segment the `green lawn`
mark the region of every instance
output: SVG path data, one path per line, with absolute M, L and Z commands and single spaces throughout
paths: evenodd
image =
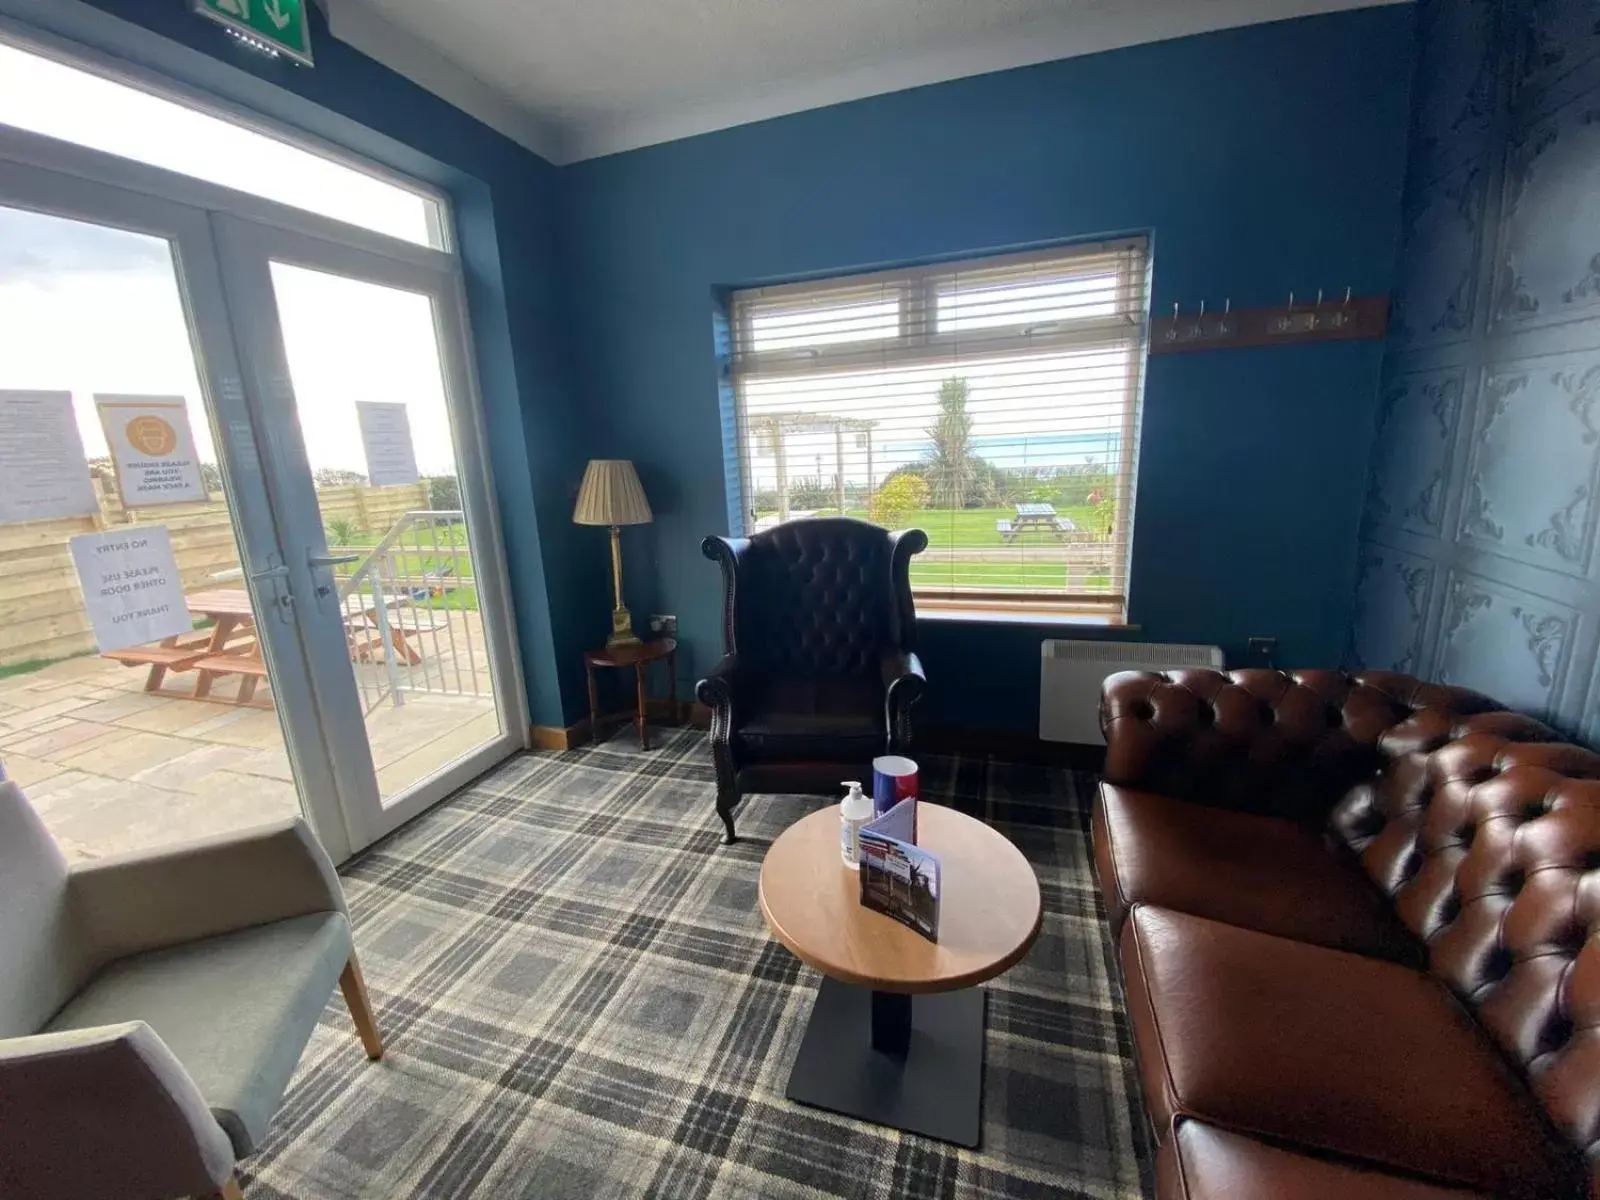
M 997 521 L 1015 519 L 1015 506 L 976 509 L 932 509 L 912 510 L 898 525 L 903 528 L 922 528 L 929 536 L 931 550 L 943 547 L 972 548 L 1048 545 L 1056 542 L 1055 535 L 1043 530 L 1025 532 L 1008 544 L 997 530 Z M 1089 506 L 1057 506 L 1056 516 L 1070 518 L 1083 532 L 1094 529 L 1095 514 Z M 868 520 L 866 509 L 850 509 L 845 515 Z M 817 515 L 834 515 L 835 509 L 818 510 Z
M 423 587 L 425 577 L 449 566 L 454 573 L 444 577 L 444 593 L 421 603 L 431 610 L 477 611 L 479 606 L 473 569 L 464 525 L 454 524 L 436 530 L 440 553 L 434 554 L 431 548 L 435 539 L 432 531 L 408 532 L 401 542 L 402 551 L 390 556 L 394 569 L 408 577 L 399 586 Z M 376 545 L 383 535 L 373 533 L 342 531 L 348 533 L 339 547 L 330 546 L 330 553 L 357 553 Z M 341 579 L 347 578 L 350 567 L 339 568 Z

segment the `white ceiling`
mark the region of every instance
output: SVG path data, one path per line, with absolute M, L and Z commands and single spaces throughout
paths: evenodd
M 1396 0 L 327 0 L 334 33 L 556 162 L 574 161 L 851 99 L 1031 63 L 1262 21 L 1400 1 Z

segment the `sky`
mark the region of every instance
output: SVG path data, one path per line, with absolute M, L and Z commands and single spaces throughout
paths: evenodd
M 5 206 L 0 197 L 0 388 L 70 391 L 87 456 L 107 453 L 92 399 L 96 392 L 185 397 L 201 461 L 217 461 L 171 247 L 162 239 Z M 371 176 L 162 99 L 0 45 L 0 121 L 192 174 L 427 245 L 430 201 Z M 275 263 L 272 276 L 290 369 L 294 405 L 312 466 L 367 472 L 354 407 L 359 399 L 406 403 L 420 470 L 425 474 L 456 473 L 430 300 L 426 296 Z

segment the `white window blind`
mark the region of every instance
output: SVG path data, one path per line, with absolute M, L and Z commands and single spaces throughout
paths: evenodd
M 1145 348 L 1148 264 L 1146 240 L 1133 239 L 734 292 L 731 305 L 732 364 L 745 531 L 800 517 L 843 513 L 897 528 L 922 527 L 931 546 L 911 563 L 918 603 L 967 608 L 1042 606 L 1116 618 L 1124 617 Z

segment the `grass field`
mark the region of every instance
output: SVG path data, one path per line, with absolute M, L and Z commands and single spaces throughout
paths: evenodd
M 477 611 L 479 606 L 473 569 L 464 526 L 454 524 L 437 530 L 438 554 L 432 552 L 433 534 L 422 530 L 416 535 L 408 533 L 401 543 L 400 550 L 390 555 L 394 570 L 408 577 L 400 586 L 422 587 L 424 578 L 449 566 L 453 572 L 444 578 L 444 592 L 423 602 L 425 607 L 438 610 Z M 382 539 L 380 534 L 349 531 L 340 531 L 346 534 L 340 547 L 330 546 L 330 553 L 358 553 L 374 546 Z
M 920 587 L 941 588 L 1027 589 L 1060 588 L 1068 586 L 1067 569 L 1064 563 L 1029 560 L 1027 551 L 1061 544 L 1055 535 L 1043 530 L 1029 530 L 1008 543 L 997 529 L 997 521 L 1016 519 L 1014 506 L 978 509 L 915 509 L 895 524 L 902 528 L 922 528 L 929 536 L 929 550 L 911 561 L 911 581 Z M 1057 517 L 1069 517 L 1082 531 L 1093 530 L 1095 515 L 1089 506 L 1057 507 Z M 1109 574 L 1097 571 L 1086 578 L 1076 574 L 1070 582 L 1076 588 L 1109 586 Z M 993 550 L 1015 549 L 1015 560 L 993 558 Z M 847 510 L 846 516 L 868 519 L 866 510 Z M 962 558 L 964 550 L 989 552 L 982 557 Z M 833 509 L 819 510 L 817 516 L 835 515 Z
M 1016 519 L 1014 506 L 976 509 L 913 509 L 903 520 L 895 523 L 902 528 L 921 528 L 929 534 L 930 548 L 997 548 L 1009 545 L 1020 546 L 1047 545 L 1056 543 L 1055 536 L 1045 531 L 1028 531 L 1009 544 L 997 530 L 997 521 Z M 1069 517 L 1080 530 L 1093 530 L 1095 520 L 1093 510 L 1086 505 L 1056 508 L 1057 517 Z M 865 509 L 850 509 L 844 515 L 868 520 Z M 817 516 L 835 515 L 834 509 L 816 511 Z

